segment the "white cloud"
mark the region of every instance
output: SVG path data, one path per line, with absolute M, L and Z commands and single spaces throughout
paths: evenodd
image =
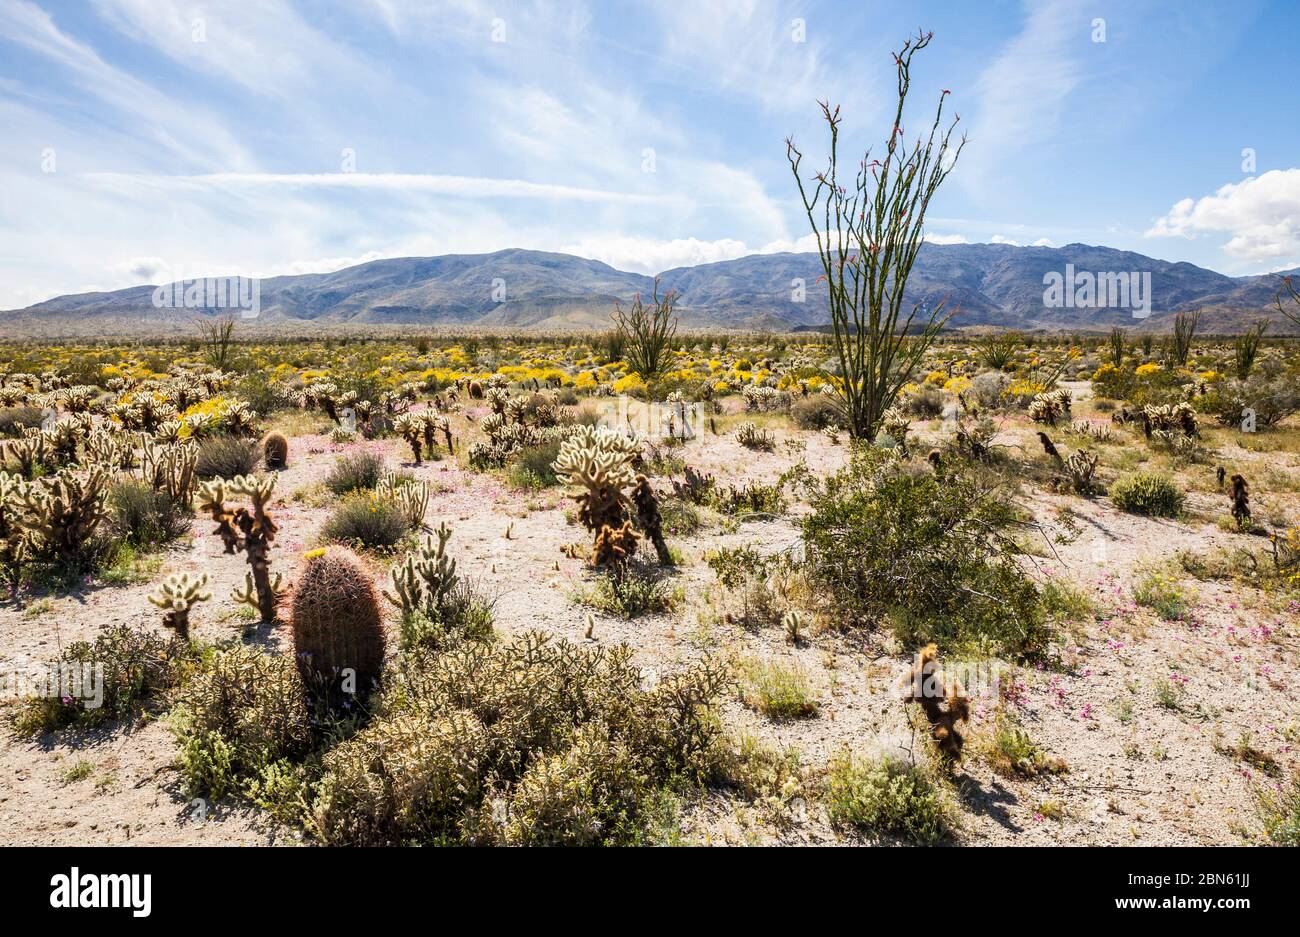
M 1146 237 L 1181 237 L 1190 239 L 1209 232 L 1226 232 L 1231 236 L 1223 246 L 1224 252 L 1239 260 L 1255 263 L 1271 263 L 1300 253 L 1300 167 L 1283 170 L 1273 170 L 1237 183 L 1226 184 L 1212 194 L 1197 199 L 1185 198 L 1176 203 L 1145 232 Z
M 1032 246 L 1039 247 L 1055 247 L 1055 244 L 1048 238 L 1044 237 L 1036 240 L 1032 243 Z
M 975 185 L 984 184 L 1002 161 L 1027 148 L 1057 139 L 1069 98 L 1081 81 L 1083 66 L 1080 57 L 1090 46 L 1083 0 L 1050 0 L 1027 6 L 1028 14 L 1022 29 L 984 70 L 976 84 L 977 106 L 970 133 L 971 140 L 962 155 L 960 177 Z
M 216 173 L 193 175 L 143 175 L 120 173 L 90 173 L 87 178 L 111 187 L 145 186 L 157 189 L 254 189 L 271 187 L 289 189 L 319 188 L 387 190 L 394 193 L 417 192 L 475 198 L 527 198 L 626 203 L 643 203 L 664 201 L 665 197 L 536 183 L 519 180 L 425 174 L 340 172 L 336 173 Z
M 44 10 L 24 0 L 0 0 L 0 37 L 17 43 L 67 69 L 85 91 L 136 122 L 135 134 L 147 136 L 194 165 L 248 168 L 253 162 L 238 141 L 213 117 L 200 108 L 179 104 L 153 87 L 108 64 L 90 47 L 61 31 Z
M 148 44 L 181 65 L 219 77 L 260 94 L 285 97 L 316 88 L 322 79 L 355 81 L 362 78 L 375 84 L 376 75 L 347 49 L 310 26 L 285 0 L 264 0 L 258 3 L 225 3 L 213 5 L 205 0 L 102 0 L 97 9 L 119 32 Z
M 960 244 L 967 244 L 969 242 L 966 236 L 958 234 L 945 234 L 931 233 L 927 232 L 924 236 L 924 240 L 931 243 L 943 245 Z
M 847 76 L 827 65 L 825 40 L 834 35 L 835 25 L 830 13 L 817 17 L 802 9 L 751 0 L 711 0 L 684 10 L 672 3 L 651 5 L 660 18 L 663 37 L 659 57 L 664 73 L 689 84 L 702 80 L 735 94 L 754 98 L 764 109 L 776 111 L 808 110 L 821 98 L 844 104 L 853 112 L 861 111 L 870 90 L 867 77 L 860 75 Z M 796 20 L 803 20 L 802 36 L 796 37 Z M 632 54 L 643 55 L 639 50 L 629 50 Z
M 994 244 L 998 244 L 1014 246 L 1020 246 L 1020 242 L 999 234 L 994 234 L 990 239 L 989 243 Z
M 736 259 L 756 252 L 739 240 L 729 239 L 706 241 L 691 237 L 664 241 L 651 238 L 610 236 L 606 237 L 588 237 L 558 247 L 559 251 L 601 261 L 621 270 L 649 274 L 655 274 L 674 268 Z

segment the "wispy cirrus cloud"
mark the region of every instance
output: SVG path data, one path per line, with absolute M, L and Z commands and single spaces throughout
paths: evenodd
M 1023 151 L 1059 137 L 1072 93 L 1077 89 L 1085 74 L 1084 54 L 1091 51 L 1086 0 L 1051 0 L 1025 5 L 1026 16 L 1020 31 L 1008 41 L 982 72 L 975 85 L 976 107 L 969 129 L 971 140 L 961 156 L 959 177 L 977 185 L 985 183 L 999 168 L 999 163 Z
M 382 76 L 362 57 L 316 28 L 286 0 L 263 0 L 257 3 L 212 3 L 205 0 L 100 0 L 97 10 L 104 19 L 126 36 L 148 45 L 185 68 L 204 72 L 260 95 L 287 97 L 299 94 L 316 82 L 363 82 L 377 87 Z
M 164 148 L 194 165 L 251 168 L 254 162 L 245 147 L 219 121 L 203 109 L 180 104 L 151 85 L 106 62 L 92 47 L 61 30 L 45 10 L 26 0 L 0 0 L 0 37 L 21 46 L 59 66 L 84 92 L 115 112 L 134 121 L 136 133 L 143 132 Z
M 233 173 L 228 172 L 191 175 L 132 174 L 126 173 L 88 173 L 86 178 L 109 187 L 121 190 L 136 186 L 165 190 L 198 189 L 202 188 L 255 190 L 260 189 L 300 190 L 305 189 L 359 189 L 384 191 L 395 194 L 413 192 L 481 199 L 517 198 L 588 202 L 603 202 L 633 204 L 672 201 L 672 196 L 621 192 L 499 178 L 405 173 Z

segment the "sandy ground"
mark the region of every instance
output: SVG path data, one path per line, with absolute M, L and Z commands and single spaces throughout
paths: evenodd
M 1063 670 L 1014 670 L 1016 716 L 1041 746 L 1070 766 L 1064 774 L 1017 781 L 999 777 L 977 753 L 977 740 L 990 724 L 994 699 L 977 697 L 968 755 L 953 776 L 963 815 L 961 841 L 972 844 L 1230 844 L 1257 828 L 1251 790 L 1259 775 L 1225 749 L 1247 731 L 1254 745 L 1294 771 L 1296 758 L 1291 746 L 1300 710 L 1289 676 L 1297 661 L 1297 607 L 1248 590 L 1184 580 L 1196 599 L 1190 622 L 1165 622 L 1133 604 L 1131 587 L 1139 568 L 1171 559 L 1180 549 L 1205 550 L 1234 539 L 1207 520 L 1179 523 L 1125 515 L 1103 500 L 1034 493 L 1030 501 L 1038 519 L 1052 528 L 1059 506 L 1072 508 L 1081 534 L 1037 559 L 1042 575 L 1066 577 L 1091 593 L 1100 612 L 1065 643 Z M 753 632 L 710 615 L 719 587 L 702 557 L 711 548 L 749 544 L 770 553 L 798 543 L 796 518 L 744 522 L 733 532 L 708 531 L 675 540 L 687 560 L 675 575 L 687 598 L 677 612 L 625 621 L 597 614 L 595 640 L 630 643 L 643 667 L 667 671 L 706 651 L 795 659 L 808 674 L 821 707 L 815 718 L 777 723 L 729 701 L 726 721 L 798 751 L 811 777 L 839 750 L 919 745 L 893 687 L 908 663 L 877 634 L 823 632 L 795 647 L 779 628 Z M 0 842 L 8 844 L 286 844 L 301 838 L 238 805 L 191 805 L 176 789 L 172 741 L 164 721 L 155 720 L 81 736 L 66 733 L 29 742 L 0 732 Z M 495 599 L 498 627 L 506 633 L 536 627 L 580 642 L 588 609 L 574 603 L 574 592 L 589 578 L 582 561 L 566 558 L 560 548 L 587 537 L 563 518 L 570 502 L 560 490 L 524 494 L 448 460 L 412 467 L 405 446 L 394 440 L 337 445 L 322 436 L 293 439 L 290 466 L 280 474 L 272 513 L 281 527 L 271 567 L 291 573 L 329 511 L 292 499 L 323 477 L 338 452 L 366 446 L 435 485 L 428 520 L 450 522 L 459 567 Z M 161 627 L 146 584 L 110 588 L 92 584 L 41 609 L 0 608 L 0 666 L 47 660 L 62 645 L 115 623 Z M 688 837 L 702 843 L 824 843 L 857 841 L 832 830 L 815 799 L 774 819 L 757 808 L 713 795 L 685 811 Z M 199 519 L 191 536 L 168 551 L 158 579 L 175 570 L 208 571 L 215 599 L 194 612 L 193 633 L 206 641 L 238 635 L 245 626 L 224 596 L 244 579 L 244 559 L 223 554 L 209 522 Z M 686 448 L 686 460 L 724 481 L 771 480 L 796 459 L 780 443 L 797 437 L 812 471 L 826 474 L 844 461 L 844 449 L 819 435 L 778 429 L 775 453 L 751 453 L 724 435 Z M 1159 705 L 1153 686 L 1163 678 L 1184 686 L 1177 710 Z M 1222 511 L 1221 497 L 1194 494 L 1192 513 Z M 1030 447 L 1032 430 L 1019 424 L 1001 438 Z M 284 626 L 260 637 L 283 645 Z M 382 585 L 387 560 L 372 563 Z

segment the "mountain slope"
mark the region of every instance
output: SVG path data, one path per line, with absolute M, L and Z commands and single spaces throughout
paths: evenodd
M 906 302 L 954 312 L 951 327 L 999 327 L 1058 330 L 1107 330 L 1112 327 L 1165 330 L 1175 312 L 1202 308 L 1206 329 L 1235 332 L 1272 313 L 1275 334 L 1296 329 L 1277 315 L 1272 303 L 1280 282 L 1277 275 L 1234 278 L 1186 263 L 1173 263 L 1107 247 L 1072 244 L 1057 248 L 988 244 L 924 245 L 909 281 Z M 274 277 L 262 281 L 257 329 L 291 331 L 398 326 L 555 329 L 608 327 L 615 302 L 627 303 L 638 291 L 648 298 L 654 283 L 652 277 L 620 271 L 600 262 L 557 253 L 511 249 L 488 254 L 378 260 L 330 273 Z M 676 291 L 682 328 L 790 329 L 822 327 L 830 318 L 818 254 L 761 254 L 661 273 L 660 292 Z M 155 308 L 152 285 L 116 291 L 62 296 L 23 309 L 0 313 L 6 335 L 188 334 L 201 309 Z M 1150 317 L 1135 318 L 1132 308 L 1082 308 L 1045 303 L 1045 278 L 1072 271 L 1077 275 L 1132 274 L 1134 284 L 1150 283 Z

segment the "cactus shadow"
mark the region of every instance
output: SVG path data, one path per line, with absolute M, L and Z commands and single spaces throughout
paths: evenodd
M 986 785 L 974 778 L 967 776 L 959 787 L 960 796 L 965 805 L 977 816 L 988 817 L 1010 832 L 1022 832 L 1023 828 L 1012 819 L 1008 807 L 1019 804 L 1019 798 L 995 779 Z

